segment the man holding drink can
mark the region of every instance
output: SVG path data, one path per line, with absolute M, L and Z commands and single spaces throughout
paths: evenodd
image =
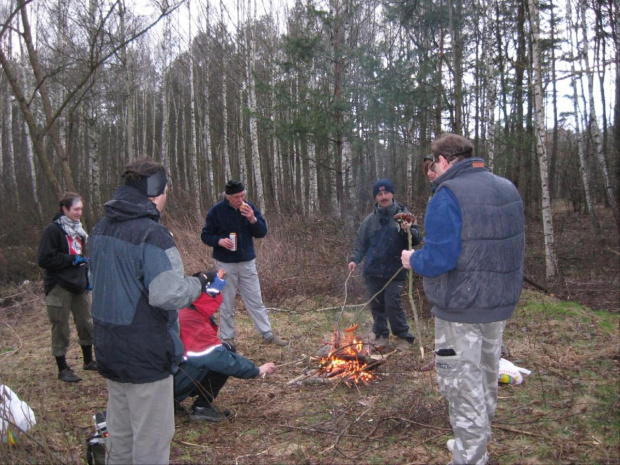
M 234 327 L 234 317 L 235 297 L 238 290 L 241 295 L 247 310 L 264 342 L 284 346 L 289 344 L 273 333 L 271 325 L 262 297 L 255 261 L 256 256 L 253 244 L 253 238 L 264 238 L 267 233 L 267 223 L 257 207 L 246 201 L 246 189 L 242 182 L 235 180 L 229 180 L 225 188 L 224 199 L 213 206 L 208 212 L 201 236 L 202 241 L 213 248 L 213 257 L 216 261 L 216 267 L 226 270 L 227 284 L 223 291 L 223 300 L 220 310 L 220 340 L 234 345 L 235 332 Z

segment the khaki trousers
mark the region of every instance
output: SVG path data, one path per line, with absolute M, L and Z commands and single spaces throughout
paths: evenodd
M 112 465 L 117 464 L 121 465 L 138 464 L 158 465 L 169 463 L 170 445 L 174 432 L 173 376 L 171 375 L 165 379 L 150 383 L 139 384 L 123 383 L 107 380 L 108 392 L 107 417 L 106 418 L 109 435 L 106 444 L 106 464 Z
M 58 284 L 46 295 L 46 303 L 49 320 L 52 326 L 51 333 L 52 356 L 56 357 L 65 356 L 70 342 L 70 328 L 69 323 L 70 315 L 73 314 L 73 318 L 78 334 L 80 346 L 88 346 L 93 344 L 93 322 L 90 309 L 90 299 L 87 293 L 75 294 L 63 288 Z

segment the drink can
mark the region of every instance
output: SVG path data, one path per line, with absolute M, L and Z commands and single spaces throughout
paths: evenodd
M 234 233 L 230 233 L 229 238 L 232 242 L 233 244 L 233 249 L 232 247 L 231 251 L 237 251 L 237 234 L 233 232 Z

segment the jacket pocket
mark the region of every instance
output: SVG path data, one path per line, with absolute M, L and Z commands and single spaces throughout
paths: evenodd
M 66 312 L 64 311 L 63 306 L 62 299 L 57 296 L 51 293 L 47 295 L 45 300 L 49 319 L 51 323 L 60 322 L 64 321 Z

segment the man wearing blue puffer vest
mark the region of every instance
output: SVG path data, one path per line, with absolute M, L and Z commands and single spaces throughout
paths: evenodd
M 473 158 L 473 146 L 469 140 L 457 134 L 445 134 L 432 143 L 435 194 L 429 203 L 425 218 L 425 246 L 417 251 L 403 251 L 401 257 L 403 266 L 424 276 L 424 289 L 435 317 L 435 363 L 440 391 L 448 399 L 450 420 L 455 437 L 446 444 L 453 455 L 452 464 L 485 465 L 489 459 L 487 446 L 491 438 L 491 425 L 497 405 L 498 373 L 503 334 L 506 322 L 513 314 L 522 292 L 524 249 L 524 223 L 523 202 L 516 187 L 509 181 L 491 173 L 481 158 Z

